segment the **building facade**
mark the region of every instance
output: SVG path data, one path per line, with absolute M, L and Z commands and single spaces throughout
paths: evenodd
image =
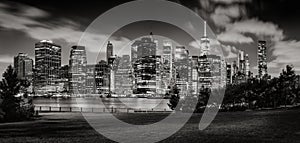
M 70 57 L 69 62 L 71 79 L 70 82 L 70 93 L 75 94 L 86 94 L 86 71 L 87 61 L 85 47 L 83 46 L 72 46 L 72 48 L 70 52 Z
M 260 78 L 264 78 L 262 77 L 268 74 L 267 71 L 267 52 L 266 41 L 258 41 L 258 53 L 257 51 L 258 59 L 258 77 Z
M 132 50 L 133 50 L 131 54 L 133 55 L 132 59 L 133 71 L 133 93 L 142 96 L 156 96 L 157 90 L 157 80 L 158 80 L 157 76 L 159 71 L 157 67 L 157 60 L 160 59 L 156 56 L 156 52 L 157 44 L 154 39 L 152 35 L 149 36 L 151 37 L 144 37 L 140 39 L 142 40 L 135 41 L 133 45 L 132 46 Z
M 57 92 L 57 85 L 59 82 L 59 76 L 61 64 L 61 46 L 58 45 L 49 40 L 43 40 L 35 44 L 35 66 L 34 85 L 34 89 L 36 93 L 42 93 Z
M 189 72 L 189 53 L 187 49 L 183 46 L 176 46 L 175 51 L 175 63 L 174 63 L 176 70 L 176 84 L 177 86 L 180 90 L 180 95 L 183 96 L 187 95 L 188 93 L 188 88 L 189 76 L 188 78 Z
M 118 95 L 127 96 L 132 94 L 132 82 L 131 71 L 131 67 L 130 56 L 128 55 L 123 55 L 120 59 L 117 66 L 114 70 L 115 74 L 113 75 L 115 76 L 114 80 L 115 84 L 114 86 L 116 87 L 114 92 Z
M 163 91 L 161 92 L 167 92 L 168 86 L 170 86 L 172 78 L 173 78 L 173 74 L 174 70 L 173 71 L 174 57 L 172 43 L 169 41 L 165 41 L 163 42 L 163 46 L 162 61 L 162 67 L 161 76 L 162 80 L 161 87 Z
M 100 61 L 100 62 L 96 64 L 95 69 L 95 78 L 96 94 L 105 94 L 109 93 L 109 81 L 110 67 L 109 67 L 107 62 L 103 60 Z
M 25 79 L 31 81 L 32 81 L 33 77 L 33 60 L 29 58 L 27 54 L 23 53 L 19 53 L 18 55 L 14 57 L 14 66 L 15 70 L 17 73 L 17 75 L 19 79 Z

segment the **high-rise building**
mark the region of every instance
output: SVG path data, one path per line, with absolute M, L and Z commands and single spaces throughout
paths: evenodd
M 111 57 L 112 55 L 113 57 L 113 45 L 109 40 L 106 48 L 106 57 L 108 62 Z
M 227 84 L 232 84 L 233 82 L 233 68 L 232 64 L 228 63 L 226 65 L 226 74 L 227 72 L 226 77 L 227 80 L 226 81 Z
M 132 50 L 137 50 L 130 53 L 134 56 L 132 57 L 133 71 L 134 69 L 133 74 L 134 78 L 133 83 L 133 93 L 136 94 L 141 94 L 147 96 L 152 95 L 156 95 L 157 89 L 157 75 L 159 75 L 159 71 L 157 68 L 157 60 L 159 59 L 156 55 L 156 50 L 157 44 L 154 40 L 152 35 L 149 36 L 151 37 L 144 37 L 140 39 L 142 40 L 135 41 L 133 45 L 132 46 Z
M 204 34 L 200 41 L 201 51 L 201 56 L 206 55 L 208 55 L 210 50 L 210 40 L 207 35 L 207 30 L 206 26 L 207 24 L 205 20 L 204 22 Z
M 249 78 L 250 76 L 250 67 L 249 56 L 247 53 L 245 56 L 245 66 L 246 78 Z
M 60 70 L 60 78 L 59 76 L 60 80 L 60 85 L 61 91 L 65 92 L 69 92 L 69 87 L 70 87 L 69 83 L 70 83 L 69 81 L 71 78 L 69 71 L 69 65 L 65 65 L 61 67 Z
M 190 81 L 189 89 L 191 94 L 196 95 L 200 92 L 198 90 L 199 86 L 198 88 L 199 82 L 198 67 L 199 66 L 198 63 L 199 56 L 192 56 L 190 59 L 190 71 L 189 69 L 190 74 L 189 83 Z
M 96 74 L 95 76 L 96 70 L 96 65 L 90 64 L 92 65 L 86 65 L 86 94 L 97 94 L 96 81 Z
M 172 44 L 170 41 L 165 41 L 163 42 L 163 46 L 162 63 L 162 75 L 161 73 L 162 79 L 162 88 L 166 90 L 170 84 L 173 74 L 173 61 L 174 63 L 173 56 L 174 58 Z
M 267 74 L 267 54 L 266 41 L 258 41 L 258 53 L 257 51 L 258 57 L 258 77 L 261 78 L 265 75 Z
M 245 56 L 244 51 L 240 50 L 239 49 L 238 58 L 238 68 L 239 72 L 243 73 L 241 74 L 246 74 L 246 72 L 245 65 L 246 67 L 245 62 Z
M 201 88 L 211 88 L 212 82 L 211 64 L 211 63 L 208 58 L 207 55 L 202 55 L 204 56 L 199 56 L 198 63 L 199 61 L 198 75 L 199 73 L 199 83 L 198 87 Z
M 19 53 L 18 55 L 14 57 L 14 66 L 15 70 L 17 73 L 18 78 L 21 79 L 26 79 L 30 81 L 32 81 L 33 75 L 33 60 L 29 58 L 27 54 L 23 53 Z
M 70 82 L 70 93 L 77 94 L 85 94 L 86 92 L 86 69 L 87 61 L 85 47 L 83 46 L 72 46 L 72 48 L 70 52 L 70 57 L 69 62 L 71 79 Z
M 115 87 L 118 87 L 115 89 L 115 93 L 119 95 L 128 95 L 132 94 L 132 88 L 131 71 L 131 67 L 130 56 L 128 55 L 123 55 L 120 59 L 118 63 L 117 68 L 115 68 L 115 75 L 114 73 L 115 78 L 114 83 L 115 81 Z
M 175 63 L 174 63 L 176 70 L 176 84 L 180 90 L 180 93 L 182 96 L 187 94 L 188 89 L 188 85 L 189 77 L 188 79 L 189 71 L 189 53 L 187 49 L 183 46 L 176 46 L 175 51 Z
M 59 76 L 61 64 L 61 46 L 58 45 L 49 40 L 43 40 L 35 44 L 35 69 L 34 84 L 35 92 L 38 93 L 56 92 L 56 87 L 59 81 Z
M 132 65 L 136 62 L 138 58 L 138 54 L 137 50 L 141 42 L 140 40 L 138 40 L 134 41 L 134 42 L 131 46 L 131 61 Z
M 198 69 L 199 79 L 198 88 L 211 88 L 212 84 L 213 77 L 212 74 L 212 58 L 209 59 L 210 51 L 210 40 L 208 36 L 207 35 L 206 21 L 204 21 L 204 33 L 203 37 L 202 37 L 200 42 L 201 46 L 201 53 L 198 60 L 199 67 Z
M 138 45 L 137 51 L 138 55 L 137 53 L 137 58 L 142 58 L 152 56 L 156 56 L 156 47 L 157 49 L 156 45 L 157 45 L 153 40 L 152 38 L 147 37 L 143 37 L 141 40 L 140 45 Z
M 107 62 L 103 60 L 101 60 L 97 65 L 96 63 L 95 70 L 95 76 L 96 90 L 97 94 L 100 94 L 109 93 L 109 79 L 110 67 L 109 67 Z
M 113 92 L 115 88 L 114 85 L 114 76 L 115 78 L 114 74 L 113 67 L 115 63 L 116 56 L 114 55 L 113 54 L 113 45 L 109 40 L 106 48 L 107 61 L 109 68 L 109 76 L 108 74 L 109 78 L 109 84 L 108 89 L 110 95 L 112 91 Z

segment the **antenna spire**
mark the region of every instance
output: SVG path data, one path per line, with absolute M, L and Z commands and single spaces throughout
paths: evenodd
M 204 37 L 208 36 L 207 35 L 206 26 L 207 24 L 205 20 L 204 23 Z

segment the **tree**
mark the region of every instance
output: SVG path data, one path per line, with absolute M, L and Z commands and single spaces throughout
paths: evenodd
M 179 94 L 180 89 L 176 86 L 178 85 L 174 85 L 174 86 L 168 88 L 170 88 L 170 92 L 169 94 L 171 97 L 169 101 L 168 105 L 172 111 L 173 110 L 174 110 L 178 104 L 179 102 L 180 97 Z
M 294 104 L 296 102 L 297 92 L 296 79 L 296 75 L 292 65 L 287 65 L 285 70 L 284 68 L 281 73 L 279 79 L 281 87 L 281 98 L 284 102 L 285 107 L 287 104 Z
M 7 121 L 14 121 L 21 120 L 27 117 L 27 116 L 28 115 L 23 113 L 28 111 L 29 114 L 33 115 L 33 106 L 31 102 L 32 101 L 27 99 L 25 103 L 23 99 L 26 97 L 16 97 L 20 92 L 21 91 L 26 91 L 26 88 L 30 86 L 30 83 L 26 80 L 20 80 L 17 78 L 17 74 L 14 70 L 12 66 L 10 65 L 5 72 L 4 72 L 2 81 L 0 83 L 0 100 L 1 98 L 0 108 L 4 114 L 2 120 Z M 24 106 L 22 105 L 26 105 L 26 107 Z M 26 93 L 25 96 L 27 95 Z M 23 109 L 26 108 L 25 110 Z

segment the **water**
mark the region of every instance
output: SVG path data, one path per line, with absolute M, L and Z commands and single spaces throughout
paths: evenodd
M 137 98 L 100 98 L 96 97 L 84 98 L 44 98 L 40 97 L 42 98 L 35 98 L 32 102 L 36 105 L 34 106 L 49 106 L 54 107 L 71 108 L 69 107 L 76 108 L 112 108 L 110 107 L 117 108 L 127 108 L 140 109 L 144 109 L 151 110 L 149 109 L 164 110 L 169 110 L 169 108 L 167 104 L 169 101 L 168 99 L 157 99 Z

